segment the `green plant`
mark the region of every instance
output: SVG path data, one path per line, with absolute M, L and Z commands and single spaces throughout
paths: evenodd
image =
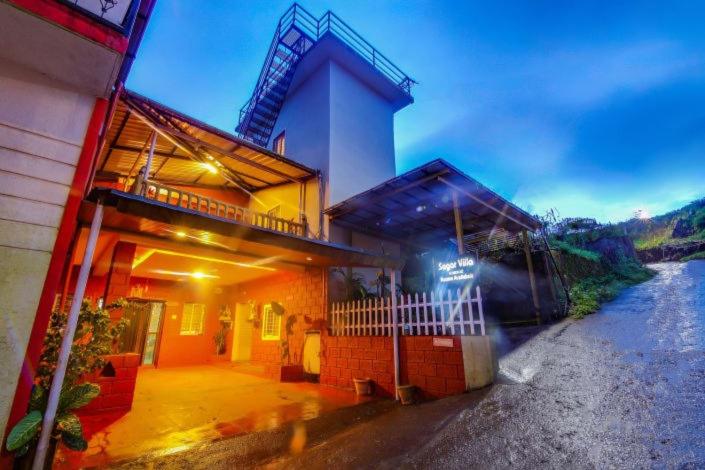
M 219 329 L 213 337 L 216 349 L 216 354 L 221 355 L 225 354 L 227 347 L 227 335 L 228 327 L 223 323 L 220 330 Z
M 340 268 L 336 268 L 331 271 L 340 276 L 342 280 L 345 297 L 345 300 L 350 301 L 363 299 L 368 297 L 369 293 L 365 286 L 365 278 L 360 274 L 351 270 L 345 270 Z
M 580 248 L 566 241 L 556 240 L 552 240 L 550 243 L 551 247 L 572 255 L 576 256 L 595 262 L 599 262 L 602 256 L 598 253 L 593 251 Z
M 100 392 L 100 386 L 86 382 L 87 376 L 103 368 L 106 363 L 103 356 L 111 353 L 117 340 L 127 324 L 126 320 L 111 322 L 109 310 L 125 306 L 124 301 L 119 301 L 104 308 L 93 308 L 89 301 L 84 301 L 81 306 L 75 335 L 60 396 L 52 439 L 56 442 L 62 441 L 69 449 L 83 451 L 87 447 L 81 423 L 73 411 L 90 403 Z M 63 333 L 67 320 L 67 314 L 55 311 L 51 316 L 31 395 L 28 413 L 13 428 L 7 438 L 6 448 L 19 456 L 25 455 L 36 442 L 41 426 L 43 415 L 46 409 L 49 389 L 56 367 Z
M 705 251 L 700 251 L 684 257 L 679 260 L 684 262 L 694 260 L 705 259 Z

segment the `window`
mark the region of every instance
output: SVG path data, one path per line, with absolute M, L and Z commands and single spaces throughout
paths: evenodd
M 262 340 L 280 340 L 281 324 L 281 316 L 277 315 L 272 308 L 271 304 L 266 304 L 263 308 L 262 331 Z
M 204 328 L 205 308 L 205 304 L 185 303 L 181 322 L 180 335 L 199 335 L 203 334 Z
M 284 156 L 286 147 L 285 132 L 283 131 L 274 139 L 273 144 L 273 150 L 277 153 Z

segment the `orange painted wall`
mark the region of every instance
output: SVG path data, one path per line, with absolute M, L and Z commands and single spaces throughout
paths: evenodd
M 131 278 L 131 288 L 141 288 L 140 298 L 165 301 L 166 305 L 157 362 L 157 367 L 167 367 L 203 364 L 216 360 L 215 347 L 213 337 L 220 328 L 220 307 L 226 299 L 218 288 L 208 282 L 175 282 L 162 280 L 141 278 Z M 180 329 L 183 312 L 184 303 L 202 303 L 206 305 L 206 313 L 203 334 L 194 336 L 188 335 L 180 335 Z M 229 331 L 227 352 L 220 358 L 228 360 L 231 356 L 232 336 Z

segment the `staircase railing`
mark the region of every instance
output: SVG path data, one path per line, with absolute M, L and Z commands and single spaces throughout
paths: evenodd
M 251 98 L 243 106 L 240 111 L 238 131 L 243 137 L 247 138 L 246 132 L 251 125 L 257 104 L 266 97 L 279 82 L 296 64 L 312 45 L 326 34 L 333 34 L 362 57 L 375 68 L 407 94 L 411 95 L 411 86 L 417 82 L 408 76 L 403 71 L 340 18 L 331 11 L 326 12 L 321 18 L 317 18 L 295 2 L 279 20 L 274 36 Z M 274 59 L 281 43 L 292 53 L 276 70 L 272 69 Z M 300 50 L 293 50 L 285 41 L 288 35 L 293 29 L 302 35 L 298 45 Z

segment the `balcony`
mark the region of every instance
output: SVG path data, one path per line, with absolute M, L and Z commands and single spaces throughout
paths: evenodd
M 128 36 L 132 27 L 140 1 L 136 0 L 58 0 L 59 2 L 68 6 L 95 21 L 105 25 L 117 31 L 125 36 Z
M 307 236 L 307 227 L 305 223 L 300 223 L 263 213 L 184 190 L 172 188 L 158 183 L 147 182 L 141 192 L 142 197 L 176 207 L 188 209 L 211 216 L 246 224 L 248 225 L 303 237 Z

